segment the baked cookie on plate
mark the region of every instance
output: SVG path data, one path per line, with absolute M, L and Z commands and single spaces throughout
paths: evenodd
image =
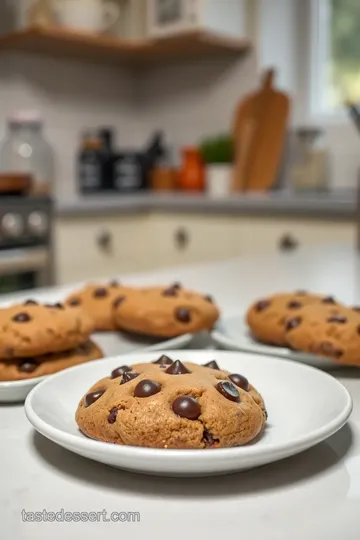
M 283 346 L 287 346 L 285 326 L 284 323 L 287 318 L 297 314 L 301 309 L 308 305 L 316 303 L 322 303 L 330 306 L 337 303 L 332 296 L 323 296 L 302 291 L 298 291 L 291 293 L 281 293 L 272 295 L 258 300 L 251 305 L 246 314 L 246 321 L 250 329 L 253 336 L 259 341 L 270 345 Z
M 132 366 L 122 366 L 114 370 L 109 376 L 92 386 L 81 400 L 76 413 L 76 421 L 81 431 L 86 435 L 95 439 L 116 444 L 156 448 L 189 449 L 223 448 L 243 445 L 255 439 L 262 430 L 266 421 L 265 405 L 260 395 L 243 376 L 222 371 L 214 362 L 204 366 L 163 357 L 151 364 L 136 364 Z

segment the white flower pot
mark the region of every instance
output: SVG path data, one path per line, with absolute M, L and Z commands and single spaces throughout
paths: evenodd
M 232 164 L 212 164 L 207 166 L 206 171 L 206 190 L 209 197 L 214 198 L 221 198 L 229 196 L 231 192 L 231 180 Z

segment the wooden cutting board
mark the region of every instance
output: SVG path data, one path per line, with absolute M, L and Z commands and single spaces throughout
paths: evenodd
M 235 144 L 235 160 L 233 184 L 234 191 L 267 191 L 273 186 L 279 170 L 285 141 L 290 108 L 290 98 L 285 94 L 275 89 L 273 85 L 276 71 L 272 69 L 266 72 L 260 89 L 246 98 L 238 107 L 236 111 L 233 131 Z

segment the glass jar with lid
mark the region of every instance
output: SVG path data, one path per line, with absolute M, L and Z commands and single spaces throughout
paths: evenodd
M 39 112 L 35 111 L 19 111 L 8 119 L 6 135 L 0 145 L 0 171 L 4 174 L 29 174 L 32 178 L 31 194 L 36 195 L 51 195 L 53 190 L 54 170 L 54 156 L 52 148 L 43 136 L 43 121 Z

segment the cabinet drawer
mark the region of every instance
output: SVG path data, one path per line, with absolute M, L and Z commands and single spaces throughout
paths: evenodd
M 180 215 L 176 214 L 175 216 L 165 215 L 153 216 L 152 228 L 153 232 L 153 239 L 151 243 L 157 262 L 163 265 L 189 264 L 198 262 L 225 259 L 233 256 L 233 240 L 232 219 L 221 216 L 206 216 Z
M 291 252 L 307 246 L 315 245 L 334 244 L 355 245 L 356 241 L 356 230 L 354 225 L 349 222 L 343 222 L 287 219 L 253 218 L 255 219 L 245 219 L 236 225 L 242 231 L 241 236 L 241 253 L 248 255 L 260 253 Z
M 74 281 L 114 276 L 126 272 L 138 271 L 143 269 L 145 255 L 141 247 L 147 240 L 143 237 L 147 230 L 144 216 L 119 217 L 103 217 L 98 216 L 90 218 L 84 217 L 58 220 L 55 227 L 56 255 L 56 261 L 58 273 L 58 283 L 62 284 Z

